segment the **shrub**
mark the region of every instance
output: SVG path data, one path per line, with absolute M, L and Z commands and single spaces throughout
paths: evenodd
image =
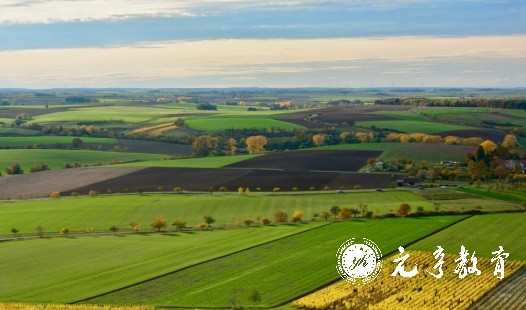
M 304 217 L 304 212 L 300 210 L 297 210 L 293 213 L 292 218 L 292 222 L 301 222 L 303 217 Z
M 132 230 L 137 233 L 138 231 L 139 233 L 140 228 L 140 224 L 135 222 L 130 222 L 130 224 L 129 224 Z
M 354 186 L 353 189 L 358 190 L 358 189 L 362 189 L 362 186 L 358 184 Z
M 180 187 L 174 187 L 173 191 L 176 192 L 181 192 L 184 190 Z
M 98 192 L 94 190 L 90 190 L 88 194 L 90 197 L 96 197 L 98 196 Z
M 260 223 L 263 225 L 269 225 L 271 223 L 270 219 L 267 218 L 267 217 L 263 217 L 260 219 Z
M 116 233 L 119 229 L 116 225 L 111 225 L 113 226 L 110 226 L 109 230 L 115 235 Z
M 400 205 L 400 207 L 397 212 L 397 215 L 402 216 L 406 216 L 410 213 L 411 209 L 410 205 L 406 203 L 404 203 Z
M 282 223 L 287 222 L 288 218 L 288 214 L 282 211 L 277 211 L 274 216 L 274 221 L 277 223 Z
M 244 188 L 243 187 L 239 187 L 238 189 L 238 193 L 241 194 L 244 192 Z
M 79 193 L 77 192 L 72 192 L 70 195 L 74 197 L 80 196 L 79 195 Z
M 37 164 L 39 165 L 34 165 L 30 170 L 30 172 L 38 172 L 43 171 L 50 170 L 48 164 Z
M 197 110 L 217 110 L 217 106 L 209 103 L 199 103 L 201 104 L 197 104 L 196 107 Z
M 19 163 L 13 163 L 6 167 L 6 170 L 7 174 L 12 175 L 23 174 L 24 172 Z
M 206 229 L 208 226 L 209 225 L 205 223 L 201 223 L 197 225 L 197 228 L 202 229 Z
M 56 191 L 55 191 L 51 193 L 50 197 L 53 198 L 59 198 L 60 196 L 60 192 Z
M 325 190 L 330 190 L 330 187 L 328 186 L 326 186 L 322 189 Z
M 371 218 L 373 217 L 373 212 L 372 211 L 368 211 L 367 213 L 366 211 L 365 217 L 370 219 Z
M 176 220 L 172 225 L 173 226 L 177 229 L 182 229 L 186 228 L 186 222 L 184 220 L 180 219 Z
M 221 186 L 219 189 L 220 192 L 224 192 L 228 191 L 228 188 L 224 186 Z
M 157 191 L 162 192 L 164 191 L 164 187 L 162 186 L 158 186 Z
M 242 222 L 245 224 L 248 226 L 249 226 L 255 222 L 251 219 L 246 219 Z
M 293 187 L 292 189 L 293 191 L 297 191 L 300 189 L 297 187 Z
M 70 231 L 69 228 L 64 227 L 64 228 L 61 229 L 61 235 L 67 236 L 68 235 Z
M 273 187 L 273 192 L 279 192 L 281 189 L 279 187 L 275 187 L 274 189 Z
M 352 217 L 352 213 L 350 209 L 348 208 L 344 208 L 339 211 L 338 216 L 341 219 L 348 219 Z
M 311 186 L 310 188 L 309 186 L 309 191 L 313 191 L 317 189 L 313 186 Z

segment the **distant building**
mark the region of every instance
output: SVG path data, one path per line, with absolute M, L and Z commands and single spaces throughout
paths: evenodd
M 422 185 L 421 180 L 418 178 L 399 178 L 401 179 L 397 179 L 397 186 L 402 187 L 417 187 Z

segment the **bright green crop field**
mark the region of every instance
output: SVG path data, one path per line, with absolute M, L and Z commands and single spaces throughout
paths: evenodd
M 84 143 L 95 144 L 116 144 L 117 140 L 112 138 L 105 138 L 83 137 L 61 136 L 27 136 L 25 137 L 2 137 L 0 140 L 0 148 L 11 147 L 11 148 L 31 146 L 37 144 L 45 145 L 64 144 L 71 144 L 74 138 L 80 138 Z
M 249 218 L 254 220 L 259 216 L 269 217 L 272 221 L 277 211 L 285 211 L 290 217 L 295 210 L 304 210 L 305 218 L 310 220 L 314 213 L 326 212 L 334 205 L 344 208 L 357 208 L 360 203 L 367 204 L 369 210 L 375 214 L 396 213 L 401 203 L 409 203 L 415 212 L 417 206 L 422 206 L 426 210 L 434 210 L 433 203 L 415 192 L 400 190 L 377 193 L 372 191 L 355 192 L 346 194 L 324 193 L 292 194 L 281 194 L 277 195 L 252 193 L 248 195 L 232 193 L 196 194 L 135 194 L 101 195 L 97 197 L 63 197 L 59 199 L 42 199 L 19 201 L 6 201 L 0 203 L 0 235 L 9 236 L 11 228 L 15 227 L 24 235 L 35 235 L 34 228 L 39 225 L 43 226 L 48 233 L 59 233 L 64 226 L 75 232 L 85 232 L 89 226 L 96 231 L 108 232 L 109 227 L 114 224 L 124 230 L 130 230 L 129 222 L 139 223 L 143 229 L 149 229 L 155 217 L 164 217 L 170 224 L 180 218 L 185 220 L 188 225 L 194 226 L 202 222 L 203 216 L 210 215 L 217 221 L 215 225 L 231 224 Z M 477 209 L 490 211 L 507 210 L 515 210 L 519 204 L 485 198 L 466 198 L 440 201 L 442 210 L 454 210 L 459 211 Z
M 424 133 L 429 134 L 441 132 L 445 131 L 473 129 L 473 127 L 456 125 L 439 123 L 432 122 L 428 121 L 408 120 L 396 120 L 392 121 L 391 120 L 387 121 L 357 121 L 355 126 L 364 127 L 370 127 L 374 125 L 378 128 L 385 129 L 393 129 L 401 131 L 408 133 Z
M 246 116 L 242 117 L 232 116 L 208 116 L 206 117 L 193 117 L 186 120 L 187 125 L 192 129 L 203 131 L 217 132 L 232 128 L 236 129 L 253 128 L 269 128 L 292 129 L 302 129 L 302 126 L 278 120 L 263 116 Z
M 211 259 L 292 234 L 317 227 L 322 224 L 301 225 L 255 228 L 166 234 L 101 236 L 70 238 L 52 238 L 0 243 L 0 263 L 2 267 L 2 274 L 0 284 L 0 301 L 5 302 L 46 303 L 67 303 L 97 295 L 158 276 Z
M 510 253 L 509 260 L 526 260 L 526 240 L 523 235 L 526 231 L 526 213 L 512 213 L 510 214 L 501 214 L 479 215 L 470 218 L 430 237 L 416 243 L 409 249 L 432 251 L 436 250 L 438 246 L 442 246 L 447 253 L 456 254 L 460 252 L 461 245 L 464 245 L 471 254 L 475 250 L 477 256 L 490 258 L 494 256 L 490 253 L 497 250 L 502 246 L 506 252 Z
M 0 152 L 0 166 L 2 169 L 12 163 L 19 163 L 27 174 L 33 165 L 48 163 L 50 169 L 62 169 L 68 163 L 78 163 L 82 165 L 97 165 L 99 162 L 104 165 L 110 164 L 114 160 L 126 161 L 143 160 L 159 160 L 160 156 L 158 155 L 139 153 L 117 152 L 90 151 L 88 150 L 69 150 L 47 149 L 2 149 Z
M 257 306 L 275 306 L 281 304 L 339 278 L 335 268 L 335 253 L 339 246 L 350 238 L 367 238 L 374 241 L 381 248 L 383 255 L 393 251 L 402 246 L 463 218 L 458 216 L 437 217 L 413 219 L 409 218 L 342 222 L 331 224 L 215 260 L 194 266 L 178 272 L 97 298 L 86 301 L 87 303 L 104 304 L 149 304 L 165 306 L 200 307 L 227 307 L 229 299 L 235 294 L 243 307 L 250 307 L 248 297 L 253 290 L 259 291 L 263 299 Z

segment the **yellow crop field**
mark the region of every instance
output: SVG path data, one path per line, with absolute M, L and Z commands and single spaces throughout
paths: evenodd
M 140 128 L 133 131 L 131 132 L 135 134 L 150 135 L 159 135 L 171 130 L 178 128 L 175 124 L 171 123 L 166 123 L 168 124 L 163 124 Z
M 109 306 L 87 305 L 67 305 L 47 304 L 49 305 L 41 304 L 0 304 L 0 310 L 152 310 L 155 308 L 148 306 Z
M 406 262 L 406 270 L 411 270 L 416 262 L 419 273 L 412 278 L 405 278 L 399 275 L 391 276 L 397 264 L 392 262 L 394 257 L 384 259 L 382 271 L 376 279 L 364 285 L 352 284 L 343 280 L 297 300 L 292 303 L 295 307 L 307 309 L 466 309 L 485 294 L 504 280 L 525 266 L 524 262 L 518 261 L 505 261 L 505 277 L 502 281 L 494 275 L 496 263 L 487 258 L 478 258 L 476 267 L 481 271 L 480 275 L 468 273 L 466 277 L 462 279 L 454 271 L 458 264 L 457 260 L 458 256 L 445 253 L 442 278 L 436 278 L 430 275 L 426 270 L 432 273 L 437 273 L 437 269 L 433 269 L 437 261 L 431 252 L 407 251 L 410 255 Z M 471 267 L 470 257 L 471 253 L 468 257 L 467 267 Z

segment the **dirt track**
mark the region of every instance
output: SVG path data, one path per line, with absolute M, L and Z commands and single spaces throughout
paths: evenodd
M 0 199 L 13 199 L 24 198 L 47 197 L 54 191 L 65 192 L 79 187 L 128 174 L 143 169 L 135 167 L 104 168 L 81 168 L 47 171 L 20 175 L 0 176 Z

